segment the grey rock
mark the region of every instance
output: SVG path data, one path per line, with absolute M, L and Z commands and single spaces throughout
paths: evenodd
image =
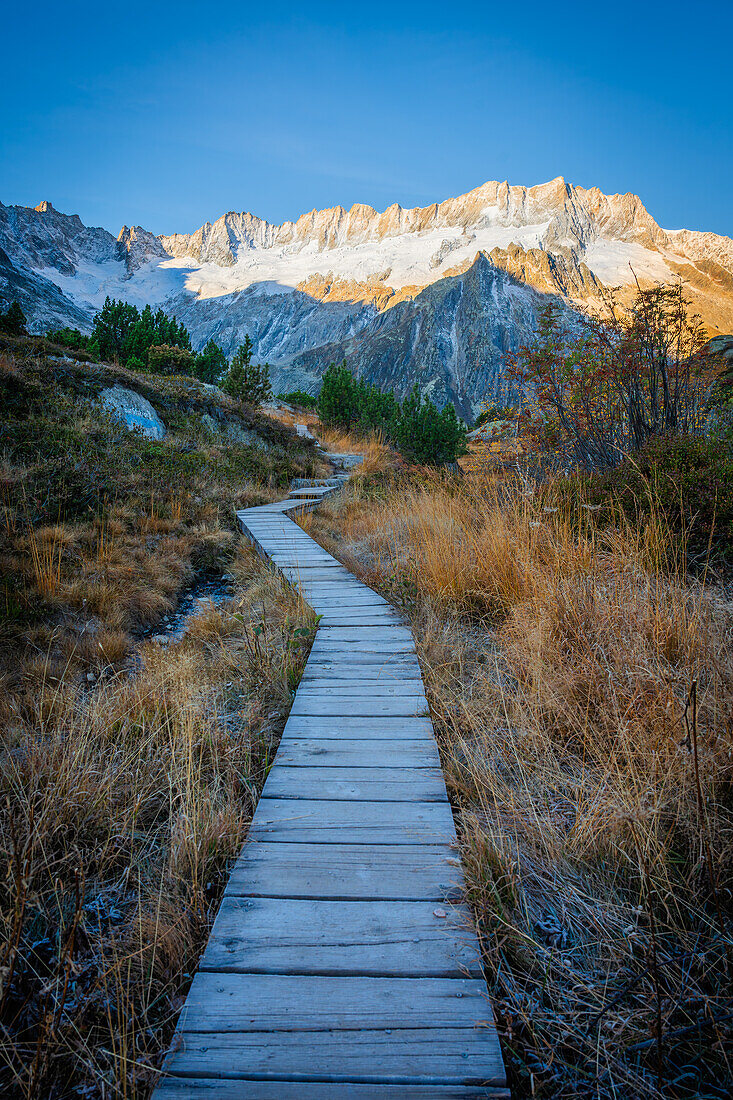
M 129 430 L 136 430 L 149 439 L 162 440 L 166 433 L 165 426 L 148 400 L 136 392 L 116 384 L 100 392 L 98 400 L 110 413 L 122 421 Z
M 131 275 L 143 265 L 153 259 L 169 259 L 168 255 L 157 236 L 139 226 L 123 226 L 117 239 L 119 256 L 126 264 L 128 274 Z
M 260 447 L 266 447 L 265 443 L 257 433 L 249 429 L 246 429 L 234 421 L 227 421 L 224 431 L 228 439 L 233 442 Z
M 223 420 L 219 422 L 209 413 L 204 413 L 201 418 L 201 422 L 210 434 L 230 442 L 266 448 L 266 443 L 255 431 L 245 428 L 234 420 Z
M 199 387 L 203 393 L 217 398 L 226 400 L 228 395 L 219 387 L 210 383 L 199 382 Z

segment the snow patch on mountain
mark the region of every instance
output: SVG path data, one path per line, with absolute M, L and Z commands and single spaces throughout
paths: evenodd
M 105 297 L 121 298 L 139 307 L 149 303 L 157 307 L 185 290 L 188 266 L 177 260 L 150 260 L 145 262 L 130 276 L 123 260 L 111 259 L 103 261 L 78 260 L 75 273 L 71 276 L 52 267 L 39 268 L 39 274 L 53 282 L 71 299 L 98 309 L 104 304 Z
M 585 262 L 595 276 L 608 286 L 627 285 L 634 281 L 635 276 L 643 280 L 651 280 L 657 282 L 666 282 L 674 278 L 674 273 L 669 266 L 663 253 L 646 248 L 640 244 L 599 238 L 586 248 L 584 256 Z
M 185 289 L 202 300 L 254 287 L 262 294 L 288 294 L 301 283 L 318 274 L 365 283 L 388 272 L 383 281 L 396 290 L 411 286 L 425 287 L 443 277 L 446 269 L 474 259 L 478 252 L 507 247 L 513 243 L 525 248 L 539 247 L 550 222 L 543 223 L 518 227 L 489 225 L 468 235 L 459 227 L 438 229 L 404 236 L 394 236 L 322 249 L 315 240 L 305 244 L 280 247 L 254 247 L 241 253 L 233 265 L 224 267 L 214 263 L 198 264 L 193 256 L 181 258 L 190 267 L 185 282 Z

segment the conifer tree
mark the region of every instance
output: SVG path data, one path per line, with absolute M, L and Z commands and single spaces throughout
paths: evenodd
M 244 342 L 233 357 L 222 387 L 230 395 L 243 402 L 256 405 L 268 400 L 272 395 L 269 372 L 269 364 L 253 363 L 253 345 L 249 336 L 245 336 Z
M 211 338 L 206 345 L 196 357 L 193 373 L 200 381 L 210 384 L 217 383 L 229 365 L 226 356 L 220 346 Z
M 0 314 L 0 330 L 12 335 L 18 336 L 24 334 L 26 330 L 27 321 L 24 313 L 17 300 L 13 300 L 5 311 Z
M 107 295 L 103 308 L 95 316 L 92 338 L 99 348 L 100 356 L 105 360 L 115 359 L 124 361 L 127 357 L 126 352 L 127 343 L 132 325 L 139 320 L 139 312 L 135 306 L 125 302 L 112 299 Z
M 148 367 L 151 372 L 163 375 L 193 375 L 195 364 L 195 356 L 189 350 L 172 345 L 153 345 L 148 350 L 147 357 Z

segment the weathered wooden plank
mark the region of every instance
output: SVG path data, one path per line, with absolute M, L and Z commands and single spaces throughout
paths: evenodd
M 327 646 L 344 649 L 360 648 L 375 649 L 383 645 L 390 646 L 390 651 L 397 647 L 402 651 L 414 653 L 414 641 L 410 632 L 404 625 L 397 623 L 387 623 L 376 627 L 361 625 L 344 627 L 334 626 L 326 626 L 319 630 L 317 641 L 323 648 Z
M 350 576 L 339 563 L 331 563 L 310 565 L 306 563 L 294 565 L 283 565 L 279 566 L 292 582 L 297 580 L 301 586 L 308 586 L 313 582 L 328 580 L 333 576 L 333 583 L 340 586 L 345 583 L 345 579 Z
M 286 565 L 296 567 L 333 567 L 342 572 L 343 567 L 331 557 L 325 554 L 320 554 L 299 549 L 293 550 L 283 548 L 278 550 L 268 546 L 268 552 L 272 561 L 279 565 Z
M 317 600 L 324 609 L 338 609 L 346 607 L 357 609 L 374 608 L 388 608 L 389 605 L 386 600 L 377 593 L 363 587 L 355 587 L 347 593 L 349 599 L 345 601 L 342 595 L 333 593 L 329 585 L 309 585 L 309 593 L 312 598 Z
M 264 790 L 265 796 L 270 798 L 325 799 L 394 802 L 399 801 L 443 801 L 447 796 L 441 768 L 428 768 L 410 769 L 403 766 L 382 767 L 320 766 L 305 762 L 299 767 L 276 762 L 269 773 Z
M 380 676 L 367 684 L 359 683 L 353 679 L 347 680 L 337 680 L 335 676 L 327 675 L 321 676 L 317 675 L 319 665 L 315 664 L 313 674 L 302 680 L 298 689 L 298 695 L 312 695 L 316 692 L 325 692 L 329 694 L 348 695 L 363 695 L 367 692 L 377 695 L 418 695 L 425 699 L 423 681 L 414 676 L 408 679 Z
M 406 626 L 396 623 L 391 623 L 372 627 L 364 625 L 344 627 L 330 626 L 319 629 L 319 640 L 331 644 L 341 643 L 350 646 L 354 643 L 373 643 L 380 645 L 399 642 L 406 647 L 414 647 L 414 641 L 410 630 Z
M 424 739 L 434 744 L 432 727 L 429 717 L 402 718 L 396 717 L 372 717 L 368 718 L 292 716 L 287 721 L 283 736 L 312 737 L 323 740 L 349 738 L 357 738 L 363 740 L 383 740 L 388 738 L 394 741 Z
M 315 765 L 320 767 L 385 768 L 398 767 L 406 772 L 416 769 L 439 767 L 439 755 L 434 741 L 430 738 L 397 741 L 392 739 L 305 738 L 287 733 L 281 740 L 276 759 L 276 764 L 301 767 Z
M 206 1074 L 212 1077 L 232 1078 L 244 1070 L 250 1077 L 383 1084 L 502 1084 L 504 1080 L 503 1065 L 495 1045 L 487 1040 L 486 1029 L 433 1029 L 400 1029 L 398 1037 L 390 1030 L 315 1032 L 281 1032 L 274 1043 L 272 1033 L 206 1034 L 183 1034 L 178 1049 L 169 1061 L 167 1069 L 183 1075 Z
M 378 655 L 361 651 L 350 653 L 333 655 L 329 653 L 317 652 L 314 656 L 312 650 L 306 670 L 311 679 L 333 679 L 335 688 L 340 681 L 344 686 L 350 685 L 357 688 L 362 684 L 367 692 L 381 683 L 415 680 L 419 677 L 420 669 L 416 659 L 408 654 L 383 654 L 380 660 Z
M 377 594 L 368 589 L 366 591 L 357 579 L 351 574 L 337 576 L 335 570 L 333 575 L 304 578 L 303 585 L 308 587 L 315 595 L 323 595 L 333 600 L 342 598 L 346 596 L 351 597 L 373 598 Z
M 304 597 L 318 611 L 339 606 L 386 606 L 385 602 L 375 593 L 365 593 L 357 588 L 352 588 L 340 582 L 338 586 L 334 585 L 337 591 L 331 591 L 325 588 L 322 581 L 311 582 L 303 578 L 295 584 L 301 591 Z
M 372 717 L 387 716 L 410 717 L 427 714 L 427 704 L 424 696 L 406 695 L 383 695 L 375 693 L 372 697 L 339 692 L 337 687 L 327 693 L 297 693 L 291 709 L 291 715 L 326 716 L 357 716 Z
M 257 539 L 276 549 L 289 549 L 295 546 L 307 552 L 316 552 L 328 555 L 328 551 L 321 547 L 306 535 L 297 535 L 297 528 L 292 527 L 288 529 L 279 529 L 273 527 L 255 528 L 253 533 Z
M 298 560 L 298 555 L 276 555 L 268 551 L 269 559 L 292 583 L 301 580 L 306 580 L 312 577 L 326 577 L 330 571 L 336 576 L 342 576 L 341 567 L 332 562 L 324 561 L 315 558 L 308 560 Z
M 412 639 L 407 639 L 399 632 L 403 629 L 396 625 L 384 625 L 382 638 L 356 635 L 356 628 L 352 628 L 354 637 L 343 637 L 339 632 L 345 629 L 337 627 L 320 627 L 313 642 L 324 655 L 332 655 L 349 654 L 353 657 L 361 653 L 382 653 L 389 656 L 401 654 L 417 665 L 417 659 Z M 365 631 L 377 628 L 365 627 Z
M 374 681 L 382 683 L 419 681 L 420 669 L 416 659 L 409 661 L 392 659 L 381 663 L 371 661 L 362 664 L 354 658 L 342 663 L 327 659 L 308 661 L 300 684 L 307 685 L 312 679 L 328 679 L 332 681 L 340 680 L 355 686 L 365 682 L 365 687 L 369 687 L 366 681 Z
M 262 797 L 259 802 L 250 829 L 250 835 L 255 839 L 313 842 L 318 843 L 369 843 L 380 844 L 449 843 L 455 841 L 455 831 L 451 812 L 447 802 L 397 802 L 271 799 Z
M 290 490 L 289 495 L 290 499 L 303 498 L 321 499 L 334 491 L 333 487 L 328 487 L 315 486 L 311 487 L 306 487 Z
M 263 536 L 263 542 L 267 545 L 269 552 L 274 555 L 288 553 L 295 551 L 304 560 L 314 559 L 325 560 L 339 564 L 333 556 L 313 542 L 295 542 L 291 540 Z
M 275 843 L 249 841 L 233 868 L 226 890 L 227 895 L 235 895 L 346 900 L 432 900 L 437 902 L 462 896 L 463 876 L 455 849 L 446 845 L 387 845 Z
M 386 1085 L 350 1083 L 346 1086 L 342 1083 L 295 1081 L 290 1082 L 231 1079 L 169 1077 L 161 1079 L 155 1093 L 176 1100 L 276 1100 L 364 1100 L 512 1100 L 509 1089 L 479 1086 L 407 1084 Z
M 343 610 L 326 613 L 321 617 L 320 627 L 329 626 L 366 625 L 378 625 L 391 622 L 400 622 L 396 615 L 388 611 L 375 610 L 366 610 L 361 613 L 354 610 Z
M 367 644 L 333 645 L 321 641 L 317 634 L 311 650 L 311 660 L 347 662 L 369 664 L 389 664 L 395 667 L 399 665 L 419 670 L 419 665 L 413 650 L 402 643 L 391 645 L 386 642 L 381 652 L 376 643 L 372 643 L 370 649 Z
M 227 895 L 222 901 L 199 967 L 203 971 L 247 973 L 411 977 L 481 976 L 479 947 L 467 913 L 459 904 L 436 907 L 433 901 L 372 901 L 238 897 Z
M 340 977 L 301 975 L 241 974 L 199 972 L 195 977 L 181 1015 L 180 1030 L 187 1032 L 227 1032 L 411 1028 L 469 1028 L 484 1026 L 492 1021 L 492 1011 L 488 1001 L 485 981 L 471 978 L 400 978 Z

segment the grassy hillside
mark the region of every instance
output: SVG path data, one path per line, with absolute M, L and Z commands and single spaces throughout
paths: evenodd
M 2 652 L 0 822 L 3 875 L 0 891 L 0 1086 L 1 1095 L 44 1099 L 148 1096 L 210 926 L 228 863 L 241 845 L 312 637 L 313 615 L 237 538 L 232 509 L 281 497 L 291 477 L 318 474 L 322 468 L 313 445 L 279 423 L 189 379 L 161 379 L 83 361 L 37 340 L 4 340 L 0 354 L 0 507 L 0 647 Z M 162 621 L 198 573 L 225 570 L 231 598 L 194 618 L 182 641 L 167 646 L 144 640 L 144 631 Z M 169 430 L 161 442 L 147 440 L 104 413 L 95 398 L 115 382 L 147 397 Z
M 0 501 L 4 510 L 0 553 L 3 666 L 31 688 L 38 678 L 61 677 L 70 662 L 96 674 L 122 660 L 139 633 L 171 610 L 181 589 L 199 572 L 223 566 L 235 540 L 234 508 L 274 500 L 295 476 L 310 476 L 323 470 L 313 444 L 264 415 L 190 379 L 156 377 L 67 357 L 61 348 L 54 357 L 44 341 L 6 339 L 0 354 L 0 401 L 4 413 L 0 431 Z M 116 384 L 132 389 L 150 401 L 168 430 L 163 441 L 148 440 L 105 413 L 96 401 L 101 390 Z

